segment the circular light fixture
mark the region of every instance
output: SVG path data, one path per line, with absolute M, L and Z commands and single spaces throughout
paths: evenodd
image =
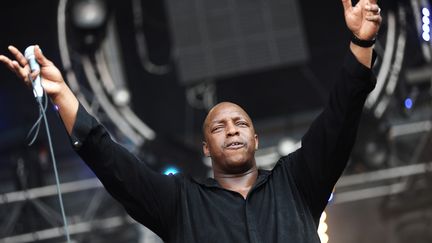
M 94 29 L 98 28 L 102 26 L 106 20 L 107 16 L 107 8 L 105 2 L 101 0 L 83 0 L 75 2 L 72 8 L 72 19 L 74 24 L 78 27 L 84 29 Z

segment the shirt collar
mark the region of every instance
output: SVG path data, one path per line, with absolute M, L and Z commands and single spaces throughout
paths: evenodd
M 213 178 L 192 178 L 195 182 L 201 185 L 208 187 L 213 187 L 222 188 L 218 182 Z M 256 187 L 266 182 L 268 177 L 271 173 L 271 171 L 259 169 L 258 172 L 258 176 L 256 181 L 254 187 Z

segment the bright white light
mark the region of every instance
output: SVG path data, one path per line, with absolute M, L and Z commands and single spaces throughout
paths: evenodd
M 327 215 L 326 212 L 323 212 L 320 218 L 320 221 L 317 232 L 318 230 L 319 237 L 322 243 L 327 243 L 329 241 L 329 237 L 327 233 L 328 227 L 327 223 L 326 222 Z
M 430 34 L 426 32 L 425 31 L 422 35 L 422 38 L 426 41 L 430 41 Z
M 428 16 L 423 16 L 422 19 L 424 26 L 425 24 L 428 25 L 430 24 L 430 20 Z
M 424 33 L 430 33 L 430 29 L 429 25 L 423 24 L 422 28 Z
M 102 26 L 107 17 L 107 8 L 104 1 L 100 0 L 96 0 L 88 1 L 83 0 L 79 1 L 75 1 L 72 8 L 72 13 L 73 21 L 77 27 L 85 29 L 93 29 L 98 28 Z
M 430 12 L 428 8 L 423 8 L 422 10 L 422 14 L 425 16 L 429 17 L 430 16 Z
M 325 234 L 320 237 L 321 243 L 328 243 L 329 239 L 329 236 L 326 234 Z
M 327 219 L 327 215 L 325 211 L 324 211 L 321 216 L 320 219 L 321 222 L 323 222 Z
M 323 222 L 319 224 L 318 232 L 322 234 L 326 234 L 327 229 L 328 231 L 328 226 L 326 222 Z
M 423 8 L 422 11 L 423 16 L 422 19 L 423 24 L 422 26 L 423 32 L 422 36 L 423 40 L 428 41 L 430 41 L 430 25 L 429 27 L 431 20 L 430 22 L 429 15 L 430 17 L 430 12 L 428 8 Z
M 280 141 L 279 140 L 278 149 L 278 153 L 282 156 L 288 155 L 288 154 L 293 152 L 299 148 L 300 144 L 299 142 L 293 139 L 289 138 L 285 138 Z
M 180 171 L 176 170 L 178 169 L 174 167 L 170 167 L 166 169 L 163 173 L 166 175 L 173 175 L 178 173 Z

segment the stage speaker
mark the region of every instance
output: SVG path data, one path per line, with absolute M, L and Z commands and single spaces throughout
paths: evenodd
M 167 9 L 173 43 L 173 48 L 176 66 L 180 82 L 185 85 L 205 80 L 237 75 L 253 71 L 266 70 L 279 66 L 302 63 L 308 60 L 309 53 L 304 32 L 302 19 L 297 0 L 166 0 Z

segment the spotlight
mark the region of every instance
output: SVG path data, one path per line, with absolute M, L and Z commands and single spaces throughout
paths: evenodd
M 334 197 L 334 193 L 332 192 L 329 197 L 328 202 L 331 202 L 332 201 Z
M 430 34 L 425 32 L 423 32 L 422 37 L 424 41 L 430 41 Z
M 422 14 L 427 17 L 431 16 L 430 15 L 430 13 L 429 9 L 424 7 L 422 10 Z
M 412 108 L 413 104 L 413 102 L 411 98 L 406 98 L 404 102 L 405 108 L 408 109 L 408 110 Z
M 327 232 L 328 228 L 328 226 L 326 222 L 327 215 L 325 211 L 324 211 L 321 216 L 318 228 L 318 234 L 320 239 L 322 243 L 326 243 L 329 241 L 329 237 Z
M 424 41 L 430 41 L 430 13 L 429 9 L 424 7 L 422 10 L 422 31 L 423 29 L 422 37 Z
M 285 138 L 280 141 L 279 140 L 278 149 L 278 153 L 282 156 L 288 155 L 288 154 L 293 152 L 298 149 L 301 145 L 301 143 L 291 138 Z
M 178 169 L 174 167 L 168 167 L 163 173 L 163 174 L 168 175 L 174 175 L 178 173 L 179 173 Z
M 103 25 L 106 20 L 107 16 L 107 8 L 105 2 L 101 0 L 81 0 L 74 3 L 72 10 L 72 20 L 76 27 L 87 30 L 99 28 Z

